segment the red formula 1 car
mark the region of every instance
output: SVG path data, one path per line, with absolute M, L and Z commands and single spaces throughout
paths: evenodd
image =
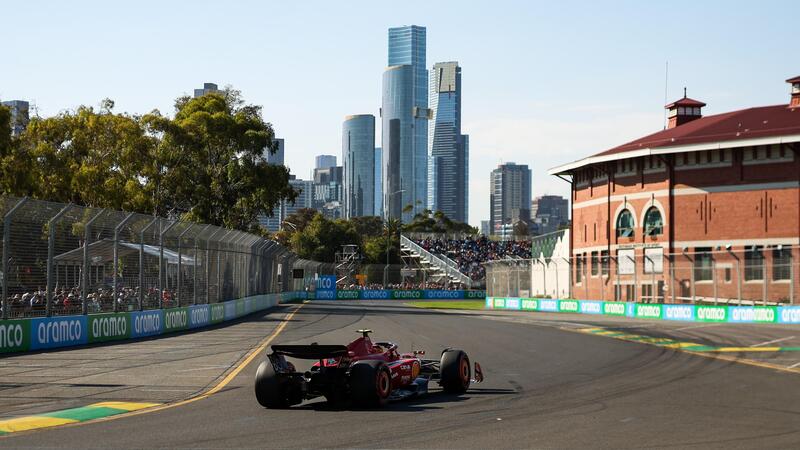
M 450 348 L 443 350 L 439 360 L 423 359 L 424 351 L 401 354 L 397 352 L 397 345 L 390 342 L 372 342 L 369 336 L 372 330 L 357 330 L 363 335 L 347 345 L 272 345 L 273 352 L 258 366 L 255 382 L 255 394 L 259 403 L 266 408 L 286 408 L 300 403 L 304 400 L 324 396 L 331 404 L 351 404 L 361 407 L 372 407 L 381 406 L 390 401 L 402 399 L 427 393 L 429 380 L 436 380 L 446 393 L 464 393 L 472 382 L 483 382 L 483 375 L 479 363 L 474 363 L 474 380 L 469 358 L 464 351 Z M 285 357 L 318 360 L 307 372 L 298 372 L 292 363 L 287 361 Z

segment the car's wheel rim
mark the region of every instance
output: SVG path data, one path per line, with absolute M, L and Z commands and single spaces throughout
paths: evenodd
M 462 358 L 460 366 L 460 373 L 462 381 L 465 385 L 469 383 L 470 377 L 470 369 L 468 360 L 466 358 Z
M 388 375 L 385 371 L 381 370 L 379 373 L 377 383 L 378 393 L 381 398 L 387 397 L 389 393 L 390 387 L 390 379 Z

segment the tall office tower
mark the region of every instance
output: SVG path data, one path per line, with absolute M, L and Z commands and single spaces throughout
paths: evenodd
M 284 147 L 285 143 L 283 138 L 275 138 L 273 142 L 277 142 L 277 149 L 275 153 L 271 153 L 265 149 L 264 152 L 264 156 L 268 164 L 279 165 L 285 165 L 284 160 Z
M 194 89 L 194 98 L 200 97 L 209 93 L 220 92 L 216 83 L 204 83 L 203 88 L 198 89 Z
M 12 100 L 10 101 L 3 101 L 2 105 L 10 109 L 11 117 L 11 128 L 12 136 L 19 136 L 26 128 L 29 122 L 29 104 L 27 101 L 19 100 Z
M 431 114 L 431 120 L 428 125 L 429 160 L 428 173 L 428 208 L 434 211 L 442 211 L 448 218 L 461 222 L 468 222 L 468 136 L 461 134 L 461 69 L 456 62 L 435 63 L 430 74 L 429 102 Z
M 426 28 L 414 25 L 388 29 L 388 66 L 383 76 L 383 96 L 381 112 L 382 128 L 384 210 L 386 218 L 401 218 L 407 223 L 414 215 L 427 207 L 427 122 L 429 118 L 426 58 Z M 407 205 L 412 207 L 407 211 L 403 211 Z
M 535 234 L 544 234 L 556 231 L 560 228 L 569 224 L 569 203 L 567 199 L 561 196 L 549 195 L 545 195 L 533 199 L 531 207 L 531 217 L 533 224 Z
M 531 198 L 531 172 L 527 165 L 517 165 L 512 162 L 500 165 L 490 173 L 490 225 L 492 234 L 507 234 L 517 222 L 523 221 L 530 227 L 531 220 L 530 216 Z
M 375 156 L 374 173 L 375 188 L 374 193 L 374 215 L 380 217 L 383 215 L 383 194 L 382 161 L 382 147 L 376 147 L 374 153 Z
M 375 116 L 367 114 L 347 116 L 343 122 L 342 139 L 342 155 L 344 159 L 344 215 L 348 218 L 364 216 L 372 216 L 374 212 L 375 174 Z
M 335 167 L 337 164 L 337 157 L 334 155 L 319 155 L 315 157 L 315 169 L 322 169 L 331 167 Z

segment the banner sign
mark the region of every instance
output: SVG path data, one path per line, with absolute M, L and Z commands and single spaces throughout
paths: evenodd
M 189 328 L 188 309 L 187 307 L 182 307 L 178 308 L 173 308 L 164 310 L 164 326 L 163 330 L 165 333 L 188 329 Z
M 131 330 L 130 315 L 127 313 L 110 313 L 106 314 L 98 314 L 88 316 L 88 326 L 89 330 L 88 341 L 90 343 L 126 339 L 131 336 Z
M 393 295 L 391 296 L 395 299 L 420 299 L 425 298 L 425 291 L 421 290 L 393 290 Z
M 225 320 L 225 308 L 224 304 L 218 304 L 214 304 L 208 305 L 210 308 L 210 321 L 212 324 L 219 323 Z
M 30 347 L 30 320 L 12 320 L 0 321 L 0 353 L 20 352 L 27 351 Z
M 88 343 L 87 316 L 64 316 L 58 317 L 31 319 L 31 338 L 30 349 L 33 350 L 79 345 Z
M 800 324 L 800 306 L 725 306 L 678 304 L 633 303 L 588 300 L 486 297 L 486 309 L 503 309 L 545 312 L 559 312 L 621 316 L 635 318 L 665 320 L 730 323 L 773 323 Z
M 340 291 L 336 291 L 336 298 L 339 299 L 359 299 L 360 297 L 360 291 L 356 290 L 338 290 Z
M 458 290 L 425 290 L 425 299 L 464 299 L 464 291 Z
M 392 298 L 392 291 L 388 290 L 362 290 L 360 299 L 388 299 Z
M 211 324 L 211 305 L 196 305 L 188 307 L 189 321 L 189 328 L 191 329 L 203 327 L 207 326 Z

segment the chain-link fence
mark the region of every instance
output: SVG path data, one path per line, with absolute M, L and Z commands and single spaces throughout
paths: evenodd
M 294 288 L 289 281 L 291 268 L 298 262 L 296 256 L 275 242 L 245 232 L 151 216 L 13 197 L 0 197 L 2 266 L 0 270 L 2 289 L 2 319 L 28 317 L 165 308 L 219 302 L 254 295 L 290 290 Z
M 662 247 L 622 248 L 611 254 L 606 250 L 592 250 L 580 253 L 571 258 L 545 258 L 529 260 L 499 260 L 485 263 L 486 271 L 487 297 L 526 297 L 563 298 L 651 303 L 685 303 L 761 305 L 792 304 L 800 303 L 800 246 L 775 244 L 721 248 L 701 247 L 672 254 L 665 254 Z

